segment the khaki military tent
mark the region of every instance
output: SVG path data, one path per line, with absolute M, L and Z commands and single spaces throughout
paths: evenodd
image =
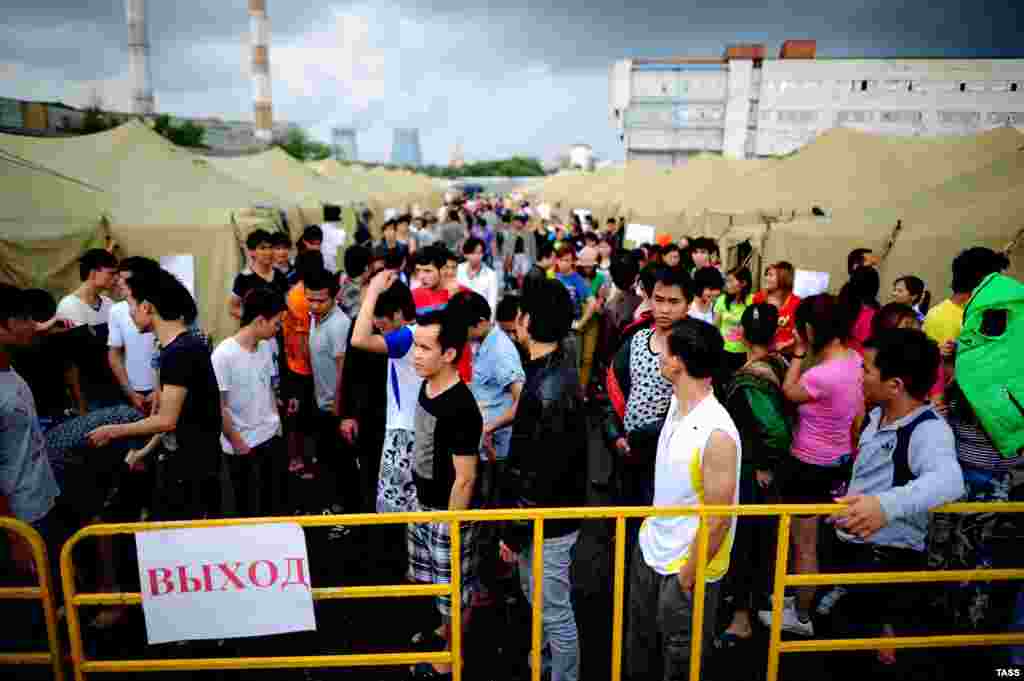
M 105 246 L 105 223 L 109 214 L 108 197 L 103 190 L 0 151 L 0 167 L 3 177 L 0 187 L 0 281 L 24 288 L 44 288 L 58 298 L 79 284 L 78 259 L 85 250 Z
M 202 325 L 217 337 L 224 337 L 238 327 L 228 312 L 227 299 L 232 280 L 244 264 L 236 235 L 235 212 L 259 205 L 276 205 L 280 198 L 244 184 L 218 172 L 189 151 L 173 145 L 139 122 L 132 122 L 106 132 L 73 138 L 42 138 L 0 135 L 0 151 L 106 191 L 110 231 L 120 245 L 119 256 L 140 255 L 154 258 L 186 253 L 195 257 L 195 286 Z M 275 229 L 279 226 L 269 214 L 266 228 Z

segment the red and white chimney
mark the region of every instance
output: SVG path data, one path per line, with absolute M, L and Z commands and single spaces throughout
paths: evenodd
M 126 14 L 129 36 L 129 62 L 131 85 L 132 112 L 139 115 L 150 115 L 154 113 L 154 100 L 151 83 L 151 75 L 149 63 L 149 47 L 145 6 L 145 0 L 126 0 Z
M 249 0 L 249 10 L 251 27 L 252 55 L 252 74 L 254 93 L 255 123 L 255 135 L 258 140 L 269 144 L 272 140 L 273 129 L 272 102 L 269 57 L 270 29 L 266 9 L 266 0 Z

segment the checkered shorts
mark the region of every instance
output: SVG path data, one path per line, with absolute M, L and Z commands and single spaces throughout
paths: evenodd
M 407 539 L 409 563 L 408 575 L 411 582 L 432 584 L 449 584 L 451 580 L 451 540 L 449 523 L 410 523 L 407 527 Z M 478 577 L 476 544 L 479 531 L 478 524 L 462 522 L 460 526 L 461 545 L 462 599 L 463 608 L 468 606 L 473 593 L 477 588 Z M 437 600 L 439 612 L 444 616 L 451 616 L 451 600 L 449 596 L 439 596 Z M 417 510 L 428 511 L 433 509 L 417 508 Z

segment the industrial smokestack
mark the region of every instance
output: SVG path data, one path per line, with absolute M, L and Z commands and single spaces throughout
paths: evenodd
M 151 85 L 151 76 L 149 62 L 149 45 L 147 33 L 147 25 L 145 9 L 145 0 L 126 0 L 126 13 L 129 35 L 129 60 L 132 94 L 132 110 L 135 114 L 144 115 L 151 115 L 154 111 L 154 101 Z
M 273 128 L 272 103 L 269 58 L 269 37 L 270 31 L 266 8 L 266 0 L 249 0 L 249 9 L 251 24 L 252 54 L 252 73 L 254 92 L 255 122 L 255 135 L 258 140 L 267 143 L 272 142 Z

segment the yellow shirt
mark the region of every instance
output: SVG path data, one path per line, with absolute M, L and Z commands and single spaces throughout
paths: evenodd
M 927 314 L 923 324 L 923 330 L 927 336 L 940 345 L 952 340 L 956 340 L 960 334 L 963 322 L 964 308 L 947 299 L 930 310 Z

